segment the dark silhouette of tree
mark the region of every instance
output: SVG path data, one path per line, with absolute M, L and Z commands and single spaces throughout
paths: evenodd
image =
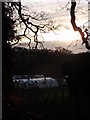
M 3 89 L 3 93 L 6 94 L 13 86 L 12 75 L 11 75 L 12 59 L 12 54 L 10 41 L 14 41 L 13 40 L 15 36 L 15 32 L 16 32 L 14 29 L 14 24 L 15 22 L 12 18 L 12 8 L 8 7 L 8 4 L 10 3 L 5 4 L 3 1 L 2 6 L 2 79 Z
M 24 11 L 24 7 L 26 7 L 22 5 L 21 2 L 13 2 L 9 4 L 8 3 L 8 7 L 12 8 L 14 10 L 12 11 L 17 11 L 17 13 L 12 12 L 15 14 L 17 14 L 17 17 L 13 19 L 17 20 L 16 21 L 15 25 L 17 26 L 16 28 L 16 30 L 19 24 L 21 31 L 22 29 L 22 25 L 24 28 L 23 33 L 19 34 L 18 33 L 16 37 L 15 35 L 15 39 L 14 41 L 16 42 L 12 43 L 12 46 L 17 44 L 22 37 L 24 37 L 28 39 L 29 39 L 29 41 L 28 45 L 31 50 L 31 42 L 32 38 L 29 36 L 31 32 L 32 34 L 33 32 L 33 39 L 36 44 L 35 45 L 35 49 L 39 48 L 38 47 L 38 44 L 40 44 L 40 45 L 43 50 L 44 46 L 43 44 L 40 40 L 39 42 L 38 35 L 39 31 L 41 34 L 41 32 L 45 33 L 52 30 L 54 32 L 53 30 L 57 29 L 59 26 L 59 25 L 57 26 L 53 24 L 53 21 L 49 21 L 46 23 L 42 23 L 36 24 L 31 21 L 31 19 L 36 21 L 41 22 L 43 19 L 44 21 L 47 20 L 47 13 L 46 13 L 42 11 L 40 13 L 36 13 L 32 12 L 34 15 L 35 16 L 31 15 L 31 14 L 28 9 L 29 8 L 26 8 L 26 12 L 22 12 Z M 28 35 L 27 33 L 28 31 Z
M 88 40 L 89 32 L 88 34 L 88 29 L 86 28 L 83 33 L 82 29 L 79 27 L 78 27 L 75 20 L 76 20 L 75 12 L 76 2 L 75 0 L 71 0 L 71 8 L 70 12 L 71 18 L 71 23 L 74 30 L 74 31 L 78 31 L 80 33 L 83 43 L 81 44 L 85 44 L 86 47 L 89 51 L 90 47 Z M 86 37 L 85 35 L 86 33 Z

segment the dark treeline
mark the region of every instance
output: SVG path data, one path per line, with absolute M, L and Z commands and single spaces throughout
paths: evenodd
M 87 53 L 74 54 L 70 54 L 62 52 L 55 51 L 49 50 L 30 50 L 30 51 L 26 49 L 23 49 L 16 51 L 13 48 L 13 56 L 12 61 L 13 59 L 12 73 L 15 74 L 44 74 L 46 76 L 60 76 L 58 77 L 67 75 L 78 76 L 87 76 L 89 75 L 89 71 L 90 63 L 89 64 L 90 59 L 90 55 L 87 51 Z

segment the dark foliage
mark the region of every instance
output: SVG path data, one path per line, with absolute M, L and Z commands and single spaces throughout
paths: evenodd
M 65 53 L 61 52 L 63 53 L 57 51 L 47 50 L 25 50 L 23 49 L 18 51 L 14 51 L 14 50 L 13 48 L 14 56 L 14 65 L 12 70 L 13 74 L 35 74 L 33 75 L 38 74 L 44 74 L 46 76 L 61 76 L 62 74 L 62 67 L 64 62 L 70 58 L 68 57 L 72 55 Z
M 90 54 L 88 52 L 86 53 L 74 54 L 70 54 L 56 51 L 46 50 L 30 50 L 30 51 L 26 49 L 25 50 L 23 49 L 16 51 L 15 52 L 13 48 L 14 58 L 13 56 L 14 62 L 14 66 L 12 72 L 13 70 L 14 74 L 21 74 L 19 73 L 24 74 L 25 74 L 24 70 L 25 72 L 30 74 L 30 71 L 35 74 L 40 74 L 40 72 L 42 72 L 42 74 L 47 74 L 47 77 L 49 73 L 45 73 L 45 71 L 41 71 L 44 70 L 47 69 L 46 72 L 52 72 L 51 73 L 52 76 L 54 73 L 60 75 L 58 76 L 62 75 L 61 76 L 65 75 L 74 76 L 83 76 L 81 75 L 85 76 L 89 75 L 89 73 L 88 69 L 90 66 L 89 62 L 90 58 Z M 50 65 L 51 67 L 51 68 L 49 67 Z M 41 70 L 39 69 L 41 68 Z M 53 71 L 54 69 L 54 72 Z M 19 72 L 20 70 L 20 73 Z
M 12 53 L 11 48 L 10 41 L 12 41 L 15 35 L 14 26 L 15 21 L 13 21 L 12 17 L 11 19 L 12 14 L 12 10 L 10 8 L 6 7 L 6 5 L 3 1 L 2 6 L 2 64 L 3 62 L 2 67 L 2 77 L 3 89 L 3 93 L 6 94 L 7 94 L 7 93 L 13 86 L 12 78 L 11 74 L 12 60 Z

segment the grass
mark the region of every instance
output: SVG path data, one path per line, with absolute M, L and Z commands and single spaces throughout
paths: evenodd
M 3 119 L 8 119 L 12 120 L 10 119 L 17 120 L 40 120 L 44 119 L 48 120 L 56 118 L 56 120 L 59 118 L 57 117 L 62 117 L 63 113 L 62 115 L 63 107 L 65 107 L 69 104 L 65 104 L 68 102 L 68 97 L 65 89 L 65 96 L 66 97 L 62 98 L 62 95 L 61 88 L 57 87 L 59 88 L 47 88 L 43 89 L 39 88 L 31 88 L 27 90 L 23 89 L 14 89 L 14 91 L 13 91 L 8 95 L 6 99 L 7 101 L 6 105 L 4 102 L 5 107 L 3 111 L 4 115 L 3 114 Z M 62 102 L 63 99 L 63 103 Z

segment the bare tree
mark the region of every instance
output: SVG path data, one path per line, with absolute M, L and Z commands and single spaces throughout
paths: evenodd
M 31 40 L 32 40 L 30 36 L 29 37 L 29 33 L 28 35 L 27 32 L 28 30 L 30 34 L 30 32 L 33 33 L 33 39 L 36 44 L 35 47 L 36 50 L 38 48 L 38 44 L 40 44 L 41 48 L 44 48 L 44 46 L 42 42 L 38 40 L 38 33 L 41 32 L 45 33 L 50 31 L 51 30 L 54 32 L 53 30 L 58 29 L 56 28 L 60 26 L 55 26 L 53 23 L 53 21 L 49 21 L 42 23 L 42 20 L 46 21 L 47 19 L 47 13 L 46 13 L 42 11 L 38 14 L 39 13 L 33 12 L 32 13 L 26 8 L 24 7 L 26 6 L 21 5 L 21 2 L 14 2 L 13 4 L 12 2 L 10 7 L 14 7 L 12 8 L 17 11 L 15 14 L 20 15 L 16 18 L 15 18 L 17 22 L 16 25 L 17 26 L 18 26 L 17 24 L 18 22 L 19 26 L 24 26 L 24 29 L 23 34 L 20 34 L 16 35 L 15 40 L 17 41 L 13 44 L 11 45 L 13 45 L 17 44 L 22 37 L 27 37 L 25 38 L 29 39 L 29 43 L 28 44 L 29 48 L 31 48 Z M 31 21 L 34 20 L 40 22 L 39 24 L 35 24 L 35 23 Z

